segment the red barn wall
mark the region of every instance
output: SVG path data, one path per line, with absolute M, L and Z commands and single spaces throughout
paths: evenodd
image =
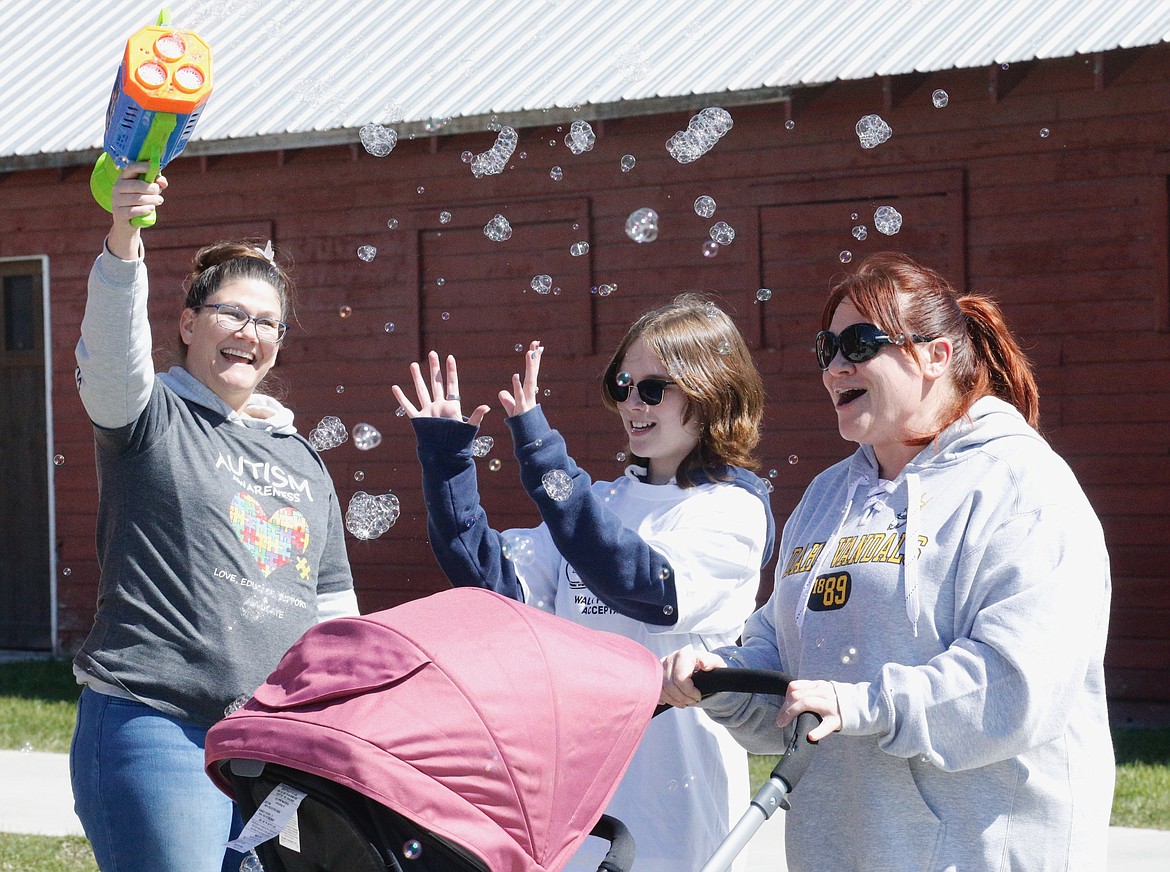
M 792 103 L 731 107 L 735 128 L 702 160 L 681 166 L 663 149 L 666 138 L 686 125 L 692 111 L 594 122 L 595 149 L 573 156 L 563 143 L 568 124 L 520 129 L 520 143 L 503 175 L 475 179 L 460 154 L 488 149 L 491 132 L 402 141 L 388 157 L 375 159 L 356 145 L 179 159 L 166 169 L 172 184 L 157 228 L 146 232 L 157 346 L 172 343 L 181 299 L 179 283 L 195 247 L 214 239 L 243 235 L 271 236 L 292 261 L 300 292 L 298 315 L 277 369 L 304 433 L 326 414 L 375 425 L 385 441 L 367 453 L 348 442 L 324 455 L 345 505 L 356 490 L 399 495 L 403 515 L 387 535 L 348 543 L 363 610 L 384 608 L 446 586 L 429 549 L 411 426 L 396 414 L 390 384 L 408 382 L 407 366 L 430 349 L 457 354 L 465 405 L 492 404 L 483 429 L 497 444 L 478 464 L 483 501 L 495 528 L 534 525 L 538 516 L 520 488 L 497 393 L 522 363 L 516 347 L 539 337 L 547 348 L 540 378 L 547 412 L 580 463 L 599 479 L 620 473 L 621 430 L 600 403 L 598 379 L 625 327 L 638 313 L 685 289 L 707 290 L 731 311 L 752 344 L 770 396 L 760 455 L 762 471 L 774 470 L 773 506 L 782 522 L 813 475 L 851 450 L 838 436 L 810 351 L 825 291 L 847 250 L 855 261 L 878 249 L 902 249 L 941 270 L 961 288 L 996 296 L 1038 368 L 1043 432 L 1074 469 L 1103 521 L 1113 561 L 1114 595 L 1107 666 L 1114 702 L 1170 704 L 1170 320 L 1166 108 L 1170 103 L 1170 47 L 1160 46 L 1105 55 L 848 83 L 797 91 Z M 75 648 L 89 626 L 98 578 L 93 549 L 96 497 L 90 429 L 73 385 L 73 355 L 88 270 L 109 220 L 89 199 L 88 168 L 11 172 L 0 180 L 0 256 L 50 256 L 55 450 L 67 458 L 55 477 L 60 645 Z M 662 216 L 658 241 L 637 246 L 622 231 L 627 214 L 646 205 Z M 862 150 L 852 127 L 866 113 L 879 113 L 894 128 L 891 140 Z M 700 246 L 716 219 L 736 228 L 736 241 L 707 259 Z M 874 208 L 896 205 L 905 221 L 895 237 L 874 232 Z M 487 240 L 481 228 L 499 212 L 515 231 L 506 243 Z M 691 204 L 700 193 L 714 196 L 719 208 L 710 221 L 695 215 Z M 537 295 L 528 284 L 539 272 L 551 275 L 560 293 Z M 378 247 L 371 263 L 355 256 L 360 245 Z M 934 108 L 931 94 L 945 88 L 950 105 Z M 638 159 L 631 173 L 619 168 L 625 153 Z M 577 241 L 590 242 L 588 255 L 569 254 Z M 617 286 L 608 297 L 590 291 L 603 283 Z M 858 223 L 869 228 L 864 242 L 850 234 Z M 756 302 L 761 287 L 774 291 L 769 302 Z

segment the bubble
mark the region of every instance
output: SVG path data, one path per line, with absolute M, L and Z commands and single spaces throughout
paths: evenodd
M 551 394 L 551 389 L 547 388 L 546 387 L 543 391 L 543 395 L 546 396 L 550 396 Z M 536 443 L 538 445 L 540 444 L 540 440 L 537 440 Z
M 667 566 L 662 566 L 659 571 L 658 576 L 660 580 L 665 580 L 669 579 L 671 575 L 671 569 Z
M 886 122 L 876 114 L 864 115 L 857 123 L 855 129 L 863 148 L 870 149 L 887 141 L 892 135 L 892 130 Z
M 731 343 L 726 339 L 722 339 L 719 343 L 716 349 L 720 355 L 726 355 L 730 354 L 732 350 Z
M 520 343 L 516 343 L 514 347 L 514 351 L 519 353 L 524 351 L 524 346 Z
M 885 205 L 878 208 L 874 214 L 874 222 L 875 228 L 881 233 L 888 236 L 896 234 L 900 229 L 902 225 L 902 215 L 892 206 Z
M 621 171 L 624 173 L 629 173 L 636 166 L 636 159 L 634 155 L 630 154 L 626 154 L 621 158 L 620 165 Z
M 819 636 L 816 640 L 815 644 L 818 649 L 824 646 L 826 640 L 824 636 Z
M 461 162 L 465 163 L 470 164 L 474 158 L 474 153 L 469 150 L 464 150 L 460 156 Z
M 416 189 L 416 193 L 420 195 L 424 193 L 425 189 L 425 187 L 420 185 Z
M 229 716 L 244 706 L 252 696 L 249 694 L 241 694 L 231 701 L 224 709 L 224 717 Z
M 666 143 L 667 152 L 681 164 L 689 163 L 698 159 L 708 152 L 722 136 L 728 132 L 733 125 L 732 116 L 725 110 L 718 107 L 708 107 L 691 118 L 685 131 L 677 131 Z
M 394 322 L 385 322 L 384 329 L 386 333 L 392 333 L 396 330 L 396 326 Z
M 361 470 L 354 471 L 354 480 L 358 482 L 364 481 L 365 477 L 365 472 Z
M 512 127 L 506 126 L 500 128 L 496 141 L 490 149 L 475 156 L 470 164 L 474 177 L 479 178 L 485 175 L 492 175 L 501 173 L 514 152 L 518 139 L 518 135 Z
M 588 253 L 590 249 L 590 244 L 586 241 L 579 241 L 571 244 L 569 251 L 571 255 L 575 257 L 584 255 Z
M 774 488 L 770 480 L 766 479 L 759 479 L 754 488 L 761 494 L 769 494 L 773 492 Z
M 652 242 L 657 238 L 659 230 L 659 219 L 656 211 L 649 208 L 640 208 L 629 214 L 625 226 L 625 232 L 628 238 L 639 244 Z
M 772 290 L 767 288 L 759 288 L 756 293 L 756 300 L 759 302 L 767 302 L 772 298 L 773 294 Z
M 399 225 L 398 219 L 392 218 L 387 221 L 387 225 L 388 229 L 393 230 L 397 229 Z
M 422 853 L 422 845 L 416 840 L 408 840 L 403 846 L 402 852 L 404 857 L 409 860 L 416 860 Z
M 709 218 L 716 212 L 716 201 L 711 197 L 707 195 L 700 195 L 694 202 L 694 210 L 697 215 L 704 218 Z
M 396 132 L 379 124 L 367 124 L 360 129 L 359 136 L 361 143 L 367 152 L 376 157 L 386 157 L 396 145 L 398 137 Z
M 710 228 L 709 232 L 710 238 L 720 245 L 729 245 L 734 241 L 735 235 L 735 230 L 730 225 L 723 221 L 719 221 Z
M 786 120 L 784 125 L 785 129 L 790 131 L 794 129 L 796 125 L 793 119 Z
M 552 285 L 552 279 L 550 275 L 546 274 L 541 274 L 533 277 L 530 283 L 530 287 L 539 294 L 547 294 L 551 291 Z M 522 350 L 522 346 L 517 346 L 517 350 Z
M 841 662 L 844 664 L 848 664 L 856 660 L 857 654 L 857 649 L 854 647 L 848 647 L 843 653 L 841 657 Z
M 850 220 L 852 220 L 856 221 L 859 217 L 858 213 L 854 212 L 855 213 L 851 213 Z
M 710 239 L 702 242 L 702 253 L 705 258 L 713 258 L 718 254 L 719 246 L 715 241 Z
M 376 447 L 382 442 L 382 434 L 371 424 L 362 422 L 355 425 L 351 430 L 355 447 L 360 450 L 367 451 Z
M 796 465 L 799 460 L 798 455 L 793 454 L 788 457 L 788 463 L 791 465 Z
M 347 305 L 340 306 L 338 311 L 339 317 L 343 318 L 348 318 L 352 313 L 352 308 Z
M 937 89 L 933 91 L 931 99 L 935 108 L 943 108 L 947 106 L 949 102 L 949 95 L 944 89 Z
M 313 430 L 308 435 L 308 440 L 318 452 L 327 450 L 339 446 L 349 439 L 349 435 L 345 426 L 340 419 L 334 416 L 324 416 Z
M 613 293 L 617 286 L 604 283 L 598 286 L 597 291 L 598 295 L 602 297 L 606 297 Z
M 501 462 L 498 458 L 494 458 L 488 463 L 489 470 L 494 472 L 499 470 L 502 466 Z
M 352 496 L 345 514 L 345 524 L 348 531 L 358 539 L 367 540 L 377 538 L 390 529 L 400 516 L 400 503 L 397 496 L 392 493 L 372 495 L 362 491 L 358 491 Z
M 844 250 L 839 253 L 838 258 L 841 263 L 847 263 L 851 262 L 853 256 L 851 251 Z
M 664 605 L 662 609 L 663 615 L 670 616 L 674 614 L 675 610 L 674 606 L 668 605 Z
M 1050 134 L 1049 128 L 1045 127 L 1040 129 L 1039 134 L 1041 138 L 1048 138 Z
M 864 241 L 868 235 L 868 231 L 865 225 L 857 225 L 853 227 L 851 232 L 854 238 L 860 241 Z
M 68 577 L 73 573 L 70 567 L 63 567 L 62 572 L 63 576 Z
M 444 210 L 439 213 L 439 220 L 441 224 L 448 224 L 452 219 L 452 213 Z
M 339 385 L 336 387 L 336 391 L 339 395 L 340 394 L 344 393 L 345 389 L 344 385 Z
M 595 146 L 596 137 L 590 124 L 582 120 L 577 120 L 572 122 L 569 133 L 565 137 L 565 143 L 573 154 L 578 155 L 590 150 Z
M 53 458 L 53 462 L 55 466 L 61 466 L 65 463 L 65 458 L 63 454 L 55 454 Z
M 240 863 L 239 872 L 264 872 L 264 867 L 258 856 L 255 854 L 254 850 L 250 850 Z
M 684 379 L 687 369 L 683 361 L 676 359 L 670 362 L 667 368 L 672 378 L 680 381 Z
M 20 747 L 20 753 L 25 754 L 29 754 L 34 751 L 34 747 L 31 742 L 27 741 L 23 741 Z
M 498 214 L 485 225 L 483 230 L 484 234 L 491 240 L 497 242 L 503 242 L 510 238 L 512 234 L 512 227 L 502 214 Z
M 406 414 L 406 409 L 400 406 L 395 410 L 396 417 L 404 417 Z
M 615 454 L 615 458 L 618 462 L 623 463 L 628 459 L 628 454 L 624 451 L 619 451 Z
M 768 478 L 776 478 L 778 474 L 778 470 L 774 468 L 768 470 Z
M 375 258 L 377 251 L 376 247 L 371 245 L 362 245 L 357 250 L 357 254 L 358 258 L 365 262 L 370 262 Z
M 446 279 L 443 277 L 438 277 L 436 280 L 436 286 L 443 287 L 446 283 Z
M 563 502 L 571 495 L 573 488 L 573 482 L 571 478 L 564 470 L 554 469 L 544 473 L 541 480 L 547 495 L 556 502 Z
M 444 322 L 450 319 L 450 313 L 446 311 L 445 311 L 441 313 L 441 318 Z
M 493 437 L 486 435 L 475 437 L 472 444 L 472 453 L 473 457 L 483 457 L 487 455 L 494 445 L 494 441 Z
M 559 166 L 553 166 L 550 170 L 549 174 L 551 179 L 554 181 L 558 181 L 562 180 L 563 176 L 563 169 Z
M 615 379 L 615 383 L 620 387 L 626 387 L 632 385 L 632 377 L 630 373 L 623 371 L 618 373 Z

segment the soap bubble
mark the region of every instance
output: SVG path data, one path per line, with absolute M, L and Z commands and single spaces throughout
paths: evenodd
M 392 333 L 396 330 L 396 326 L 394 322 L 385 322 L 384 329 L 386 333 Z
M 794 129 L 796 125 L 794 120 L 788 118 L 784 124 L 785 129 L 790 131 Z
M 348 531 L 358 539 L 367 540 L 376 538 L 390 529 L 400 516 L 400 504 L 397 496 L 392 493 L 377 495 L 371 495 L 363 491 L 356 491 L 350 501 L 345 516 L 345 524 Z
M 575 257 L 584 255 L 588 253 L 590 249 L 590 244 L 586 241 L 579 241 L 571 244 L 569 251 L 571 255 Z
M 702 253 L 705 258 L 710 258 L 715 257 L 718 253 L 719 247 L 718 243 L 713 240 L 708 239 L 703 242 L 702 247 Z
M 874 224 L 876 229 L 881 233 L 887 236 L 896 234 L 900 229 L 902 225 L 902 215 L 892 206 L 885 205 L 880 207 L 875 211 L 874 218 Z
M 474 158 L 474 153 L 469 150 L 465 150 L 461 153 L 460 158 L 462 162 L 470 164 Z
M 571 495 L 573 488 L 573 482 L 571 478 L 564 470 L 555 469 L 544 473 L 542 477 L 542 483 L 548 496 L 556 502 L 563 502 Z
M 625 233 L 633 241 L 640 244 L 652 242 L 657 238 L 659 230 L 657 211 L 649 208 L 640 208 L 631 213 L 628 217 L 625 226 Z
M 892 136 L 892 130 L 886 122 L 879 116 L 875 114 L 871 114 L 862 117 L 856 124 L 855 129 L 863 148 L 870 149 L 887 141 Z
M 629 173 L 636 166 L 636 157 L 630 154 L 625 154 L 621 159 L 620 163 L 621 171 L 624 173 Z
M 630 373 L 623 371 L 617 374 L 615 378 L 615 383 L 620 387 L 629 387 L 632 383 L 632 377 Z
M 1041 138 L 1048 138 L 1050 134 L 1049 128 L 1045 127 L 1040 129 L 1039 134 Z
M 493 458 L 488 465 L 490 471 L 495 472 L 500 470 L 502 465 L 501 461 L 497 458 Z
M 857 225 L 853 227 L 851 232 L 854 238 L 860 241 L 864 241 L 868 235 L 868 231 L 865 225 Z
M 444 322 L 450 319 L 450 313 L 446 311 L 445 311 L 441 313 L 441 318 Z
M 452 219 L 452 213 L 445 210 L 440 212 L 439 216 L 439 220 L 441 224 L 448 224 Z
M 493 437 L 486 435 L 475 437 L 472 444 L 472 453 L 473 457 L 483 457 L 487 455 L 494 445 L 494 441 Z
M 355 447 L 360 450 L 367 451 L 376 447 L 382 442 L 382 434 L 372 425 L 364 422 L 354 425 L 352 432 Z
M 597 294 L 602 297 L 608 297 L 618 286 L 604 283 L 597 287 Z
M 485 175 L 498 174 L 502 172 L 515 149 L 518 139 L 518 135 L 512 127 L 506 126 L 500 128 L 496 141 L 490 149 L 474 157 L 470 164 L 474 177 L 479 178 Z
M 551 291 L 552 285 L 552 279 L 550 275 L 546 274 L 540 274 L 531 279 L 530 287 L 539 294 L 547 294 Z M 518 346 L 518 350 L 521 350 Z
M 572 121 L 569 132 L 565 137 L 565 143 L 574 155 L 583 153 L 592 149 L 596 141 L 596 137 L 590 124 L 582 120 Z
M 497 214 L 493 219 L 486 224 L 483 231 L 485 236 L 496 242 L 503 242 L 510 238 L 512 234 L 512 229 L 506 218 L 501 214 Z
M 325 416 L 308 435 L 308 440 L 318 452 L 339 446 L 349 439 L 349 435 L 345 426 L 340 419 L 334 416 Z
M 932 102 L 935 108 L 943 108 L 947 106 L 949 102 L 949 95 L 944 89 L 935 89 L 932 94 Z
M 352 313 L 352 308 L 347 305 L 340 306 L 338 311 L 339 317 L 344 318 L 348 318 Z
M 700 195 L 694 202 L 694 210 L 697 215 L 704 218 L 709 218 L 716 212 L 716 201 L 708 195 Z
M 354 480 L 358 482 L 364 481 L 365 477 L 365 472 L 361 470 L 354 471 Z
M 360 141 L 367 152 L 376 157 L 385 157 L 392 151 L 397 142 L 397 132 L 378 124 L 371 124 L 363 125 L 359 132 Z
M 563 169 L 559 166 L 553 166 L 550 170 L 549 174 L 551 179 L 555 181 L 560 181 L 563 177 Z
M 377 251 L 376 247 L 371 245 L 362 245 L 357 250 L 357 255 L 363 262 L 370 262 L 375 258 Z
M 693 162 L 708 152 L 722 136 L 732 128 L 733 122 L 730 114 L 724 109 L 717 107 L 710 107 L 704 109 L 690 119 L 686 130 L 676 132 L 666 143 L 667 152 L 681 164 Z
M 731 343 L 726 339 L 722 339 L 719 343 L 716 348 L 717 353 L 721 355 L 727 355 L 731 353 L 732 349 Z
M 768 301 L 772 298 L 773 294 L 772 290 L 767 288 L 759 288 L 756 293 L 756 300 L 760 302 L 764 302 Z
M 712 240 L 721 245 L 729 245 L 734 241 L 735 235 L 735 230 L 730 225 L 723 221 L 719 221 L 710 228 L 709 233 Z
M 508 531 L 502 534 L 501 550 L 504 556 L 518 566 L 524 566 L 532 563 L 535 557 L 535 548 L 531 538 L 517 531 Z
M 436 286 L 443 287 L 446 283 L 446 279 L 443 277 L 438 277 L 436 280 Z
M 392 218 L 387 221 L 387 225 L 388 229 L 393 230 L 397 229 L 399 225 L 398 219 Z
M 788 457 L 788 463 L 791 465 L 795 465 L 798 463 L 799 459 L 796 454 L 793 454 Z
M 851 251 L 844 250 L 839 253 L 838 258 L 840 262 L 844 264 L 851 262 L 853 256 Z
M 416 840 L 408 840 L 403 846 L 402 852 L 404 857 L 409 860 L 417 859 L 422 853 L 422 845 Z
M 265 872 L 263 864 L 256 854 L 254 850 L 250 850 L 240 863 L 239 872 Z
M 65 458 L 63 454 L 56 454 L 53 458 L 53 462 L 55 466 L 61 466 L 65 463 Z
M 224 709 L 224 717 L 229 716 L 244 706 L 252 696 L 249 694 L 241 694 L 231 701 Z

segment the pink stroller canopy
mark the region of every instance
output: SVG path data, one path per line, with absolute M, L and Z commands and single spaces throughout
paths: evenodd
M 630 639 L 588 629 L 479 588 L 454 588 L 383 612 L 325 622 L 309 630 L 289 651 L 251 701 L 209 731 L 206 743 L 207 773 L 226 793 L 231 791 L 217 763 L 232 758 L 265 761 L 312 773 L 353 789 L 471 851 L 495 870 L 558 870 L 573 855 L 607 805 L 653 713 L 661 688 L 661 667 L 655 655 Z

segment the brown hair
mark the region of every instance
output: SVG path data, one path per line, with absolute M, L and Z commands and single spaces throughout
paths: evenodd
M 907 444 L 926 444 L 969 411 L 970 405 L 983 396 L 993 395 L 1015 406 L 1033 428 L 1039 425 L 1039 396 L 1032 366 L 1008 328 L 998 305 L 989 297 L 971 293 L 960 296 L 942 275 L 901 253 L 881 252 L 868 256 L 853 273 L 835 282 L 822 313 L 822 328 L 827 330 L 840 303 L 847 298 L 861 315 L 883 329 L 890 336 L 918 334 L 927 338 L 949 337 L 954 348 L 949 377 L 955 389 L 955 399 L 936 424 L 935 431 L 911 440 Z M 905 343 L 899 350 L 917 360 L 913 343 Z
M 759 441 L 765 394 L 763 384 L 744 339 L 729 316 L 701 293 L 684 293 L 665 305 L 643 314 L 632 324 L 613 355 L 604 375 L 606 382 L 615 379 L 628 349 L 639 338 L 651 349 L 689 400 L 683 421 L 698 420 L 701 430 L 698 445 L 681 463 L 675 477 L 679 486 L 684 488 L 703 481 L 730 478 L 727 466 L 755 467 L 752 453 Z M 615 413 L 618 407 L 602 383 L 602 400 Z
M 185 296 L 184 307 L 194 309 L 200 307 L 226 282 L 242 279 L 252 279 L 264 282 L 272 287 L 276 293 L 280 304 L 281 320 L 288 323 L 293 314 L 294 291 L 292 282 L 286 270 L 266 257 L 263 251 L 264 242 L 248 241 L 218 241 L 199 249 L 194 256 L 191 271 L 185 279 L 182 286 Z M 178 361 L 186 361 L 186 346 L 180 338 L 178 345 Z

